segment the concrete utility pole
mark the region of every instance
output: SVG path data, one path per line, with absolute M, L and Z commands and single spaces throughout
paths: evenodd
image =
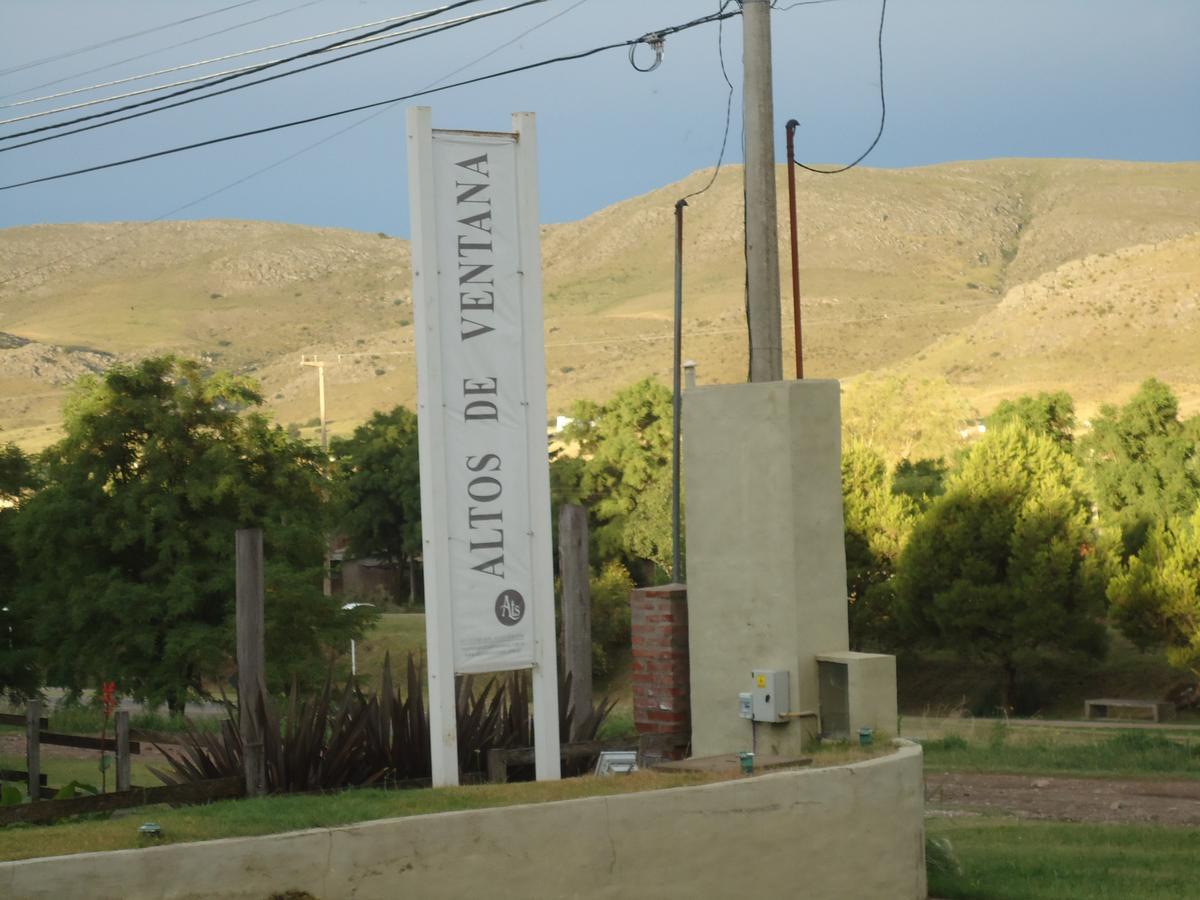
M 328 449 L 325 392 L 325 377 L 324 373 L 326 362 L 321 360 L 305 360 L 302 356 L 301 365 L 316 367 L 318 371 L 320 432 L 320 444 L 322 451 L 327 453 Z
M 745 230 L 747 281 L 747 309 L 750 337 L 750 382 L 779 381 L 783 378 L 775 170 L 770 21 L 770 0 L 742 0 L 744 37 L 744 89 L 743 102 L 745 133 Z
M 325 368 L 326 362 L 322 360 L 306 360 L 302 357 L 300 366 L 311 366 L 318 369 L 320 435 L 320 444 L 322 452 L 322 467 L 328 466 L 328 442 L 325 395 Z M 327 539 L 325 556 L 323 564 L 324 571 L 323 580 L 323 592 L 325 596 L 332 596 L 332 563 L 331 556 L 332 550 Z

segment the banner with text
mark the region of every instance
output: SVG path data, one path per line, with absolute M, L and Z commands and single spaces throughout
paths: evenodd
M 535 625 L 529 606 L 553 578 L 536 568 L 549 566 L 549 510 L 537 508 L 549 487 L 537 488 L 532 479 L 546 479 L 545 382 L 539 275 L 529 280 L 524 274 L 522 227 L 536 212 L 536 185 L 521 185 L 516 134 L 432 131 L 432 185 L 422 185 L 423 201 L 414 200 L 414 244 L 420 240 L 426 261 L 436 259 L 436 272 L 413 272 L 422 296 L 414 295 L 417 341 L 422 494 L 426 570 L 435 569 L 436 595 L 425 602 L 450 605 L 439 627 L 451 627 L 454 671 L 467 674 L 529 667 L 535 662 Z M 534 541 L 546 542 L 546 553 L 535 552 Z

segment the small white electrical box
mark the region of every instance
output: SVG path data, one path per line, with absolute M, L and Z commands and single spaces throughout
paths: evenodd
M 739 702 L 739 718 L 750 720 L 754 719 L 753 710 L 752 694 L 749 692 L 743 692 L 738 694 Z
M 753 670 L 752 675 L 752 717 L 754 721 L 767 722 L 784 722 L 790 707 L 789 684 L 788 672 L 780 670 Z

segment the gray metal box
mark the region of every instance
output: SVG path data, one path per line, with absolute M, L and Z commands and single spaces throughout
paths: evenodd
M 789 680 L 788 671 L 776 670 L 752 670 L 752 698 L 753 720 L 763 722 L 784 722 L 790 707 Z

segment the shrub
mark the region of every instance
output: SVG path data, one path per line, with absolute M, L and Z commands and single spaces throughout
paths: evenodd
M 593 672 L 598 675 L 607 675 L 612 667 L 612 652 L 621 647 L 629 644 L 631 616 L 630 594 L 634 587 L 633 580 L 624 566 L 619 561 L 609 560 L 602 568 L 599 574 L 591 577 L 590 584 L 593 649 Z

